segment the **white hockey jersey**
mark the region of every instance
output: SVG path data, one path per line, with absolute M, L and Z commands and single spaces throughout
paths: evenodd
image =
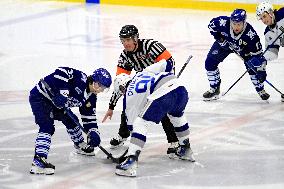
M 140 113 L 145 111 L 147 109 L 146 105 L 149 100 L 154 100 L 175 89 L 180 85 L 176 82 L 177 80 L 176 76 L 170 72 L 164 72 L 166 68 L 164 63 L 156 63 L 146 68 L 143 72 L 141 72 L 136 74 L 131 81 L 127 88 L 124 98 L 124 106 L 127 118 L 127 124 L 132 126 L 134 121 Z
M 264 33 L 265 35 L 265 47 L 268 48 L 269 46 L 269 48 L 266 53 L 265 51 L 264 57 L 267 59 L 265 60 L 272 60 L 277 59 L 280 46 L 284 46 L 284 33 L 283 35 L 284 27 L 284 7 L 282 8 L 274 11 L 275 19 L 275 24 L 272 26 L 267 26 Z M 275 42 L 275 39 L 280 35 L 282 36 L 276 40 Z

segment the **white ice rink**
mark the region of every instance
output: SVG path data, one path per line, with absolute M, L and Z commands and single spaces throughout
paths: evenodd
M 111 189 L 120 188 L 143 189 L 199 189 L 284 189 L 284 104 L 280 100 L 280 94 L 267 84 L 264 88 L 271 96 L 268 102 L 262 101 L 256 92 L 247 74 L 220 100 L 212 102 L 202 102 L 202 95 L 209 87 L 203 61 L 214 40 L 206 26 L 212 18 L 221 15 L 229 15 L 231 12 L 208 12 L 179 9 L 170 9 L 87 5 L 52 2 L 38 2 L 23 0 L 8 0 L 0 2 L 0 189 Z M 193 163 L 169 159 L 166 155 L 167 143 L 165 135 L 160 125 L 149 128 L 148 139 L 140 158 L 137 178 L 118 177 L 114 173 L 115 167 L 99 149 L 96 157 L 84 157 L 74 154 L 72 143 L 63 125 L 57 121 L 48 160 L 57 167 L 53 176 L 30 175 L 29 171 L 34 153 L 34 142 L 38 129 L 28 103 L 28 94 L 39 79 L 52 72 L 59 66 L 67 66 L 76 68 L 89 74 L 98 67 L 106 67 L 114 76 L 118 57 L 122 49 L 118 36 L 119 31 L 124 24 L 133 24 L 138 27 L 141 38 L 154 38 L 166 46 L 176 61 L 176 69 L 179 70 L 189 55 L 193 55 L 193 59 L 186 68 L 180 79 L 189 90 L 190 98 L 186 111 L 191 129 L 191 143 L 197 162 Z M 113 119 L 104 124 L 100 123 L 107 108 L 111 92 L 98 96 L 97 116 L 103 145 L 109 150 L 109 141 L 118 131 L 120 121 L 121 101 L 117 107 Z M 243 62 L 235 55 L 231 55 L 219 66 L 222 80 L 221 91 L 225 91 L 246 71 Z M 281 48 L 279 58 L 267 65 L 268 80 L 284 93 L 284 54 Z M 248 14 L 248 21 L 255 27 L 263 42 L 264 25 L 255 18 L 254 14 Z M 115 155 L 121 152 L 112 151 Z

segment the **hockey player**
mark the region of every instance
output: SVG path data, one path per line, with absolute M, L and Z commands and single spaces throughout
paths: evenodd
M 257 18 L 263 22 L 267 26 L 264 32 L 265 38 L 265 47 L 269 49 L 267 51 L 264 55 L 264 56 L 268 61 L 277 59 L 278 57 L 279 50 L 280 46 L 284 47 L 284 33 L 283 35 L 284 29 L 284 7 L 283 7 L 278 10 L 274 10 L 272 4 L 271 4 L 267 2 L 262 2 L 257 6 L 256 10 L 256 14 Z M 281 95 L 282 102 L 284 102 L 284 95 Z M 277 40 L 275 39 L 280 38 Z
M 264 54 L 264 56 L 268 61 L 271 60 L 277 59 L 280 46 L 284 46 L 283 32 L 284 30 L 284 7 L 279 9 L 280 10 L 273 10 L 273 5 L 267 2 L 261 2 L 257 7 L 256 12 L 257 18 L 263 22 L 267 26 L 264 33 L 265 37 L 265 48 L 269 47 L 268 51 Z M 273 44 L 270 44 L 280 35 L 282 36 Z
M 121 28 L 119 35 L 121 42 L 124 47 L 124 49 L 119 58 L 118 62 L 116 75 L 123 73 L 130 75 L 133 68 L 136 72 L 140 72 L 148 66 L 160 61 L 161 60 L 165 60 L 173 65 L 175 64 L 174 60 L 171 55 L 162 44 L 157 41 L 150 39 L 139 39 L 139 35 L 138 30 L 134 25 L 126 25 Z M 165 116 L 161 121 L 165 132 L 167 136 L 167 139 L 170 144 L 167 153 L 170 157 L 173 152 L 174 153 L 177 146 L 177 138 L 175 135 L 174 129 L 167 116 Z M 121 122 L 119 130 L 118 136 L 114 138 L 110 141 L 111 148 L 116 148 L 119 146 L 123 145 L 124 141 L 129 137 L 130 133 L 127 127 L 126 123 L 125 112 L 122 112 L 121 117 Z M 114 92 L 113 93 L 109 105 L 109 109 L 106 113 L 103 122 L 108 118 L 112 118 L 114 108 L 120 96 Z
M 127 156 L 125 161 L 116 166 L 116 175 L 135 177 L 137 175 L 136 171 L 137 167 L 138 157 L 146 141 L 148 128 L 158 123 L 167 115 L 175 128 L 175 132 L 179 142 L 175 155 L 180 159 L 194 162 L 195 160 L 190 146 L 189 137 L 189 126 L 185 116 L 184 115 L 184 110 L 188 101 L 188 92 L 184 86 L 180 85 L 176 77 L 172 72 L 168 72 L 171 66 L 167 63 L 157 63 L 145 68 L 142 72 L 135 75 L 132 80 L 130 76 L 124 73 L 117 76 L 114 82 L 115 91 L 120 94 L 124 94 L 124 106 L 127 119 L 127 125 L 132 126 L 133 130 L 131 134 L 131 138 Z
M 97 124 L 96 115 L 96 106 L 97 94 L 110 87 L 112 81 L 111 76 L 107 70 L 103 68 L 100 68 L 94 71 L 92 75 L 88 76 L 84 73 L 76 69 L 65 67 L 59 67 L 55 72 L 40 80 L 38 84 L 31 90 L 29 98 L 30 105 L 35 118 L 35 122 L 40 127 L 35 142 L 35 153 L 30 173 L 35 174 L 45 174 L 47 175 L 54 174 L 55 166 L 46 161 L 49 151 L 51 142 L 51 138 L 55 131 L 54 120 L 59 120 L 66 126 L 67 132 L 74 144 L 77 153 L 85 155 L 94 155 L 94 147 L 97 147 L 100 143 L 100 137 Z M 71 107 L 78 107 L 82 118 L 83 126 L 87 132 L 88 143 L 85 142 L 81 130 L 66 112 Z M 78 119 L 75 114 L 70 111 L 71 115 L 76 119 Z
M 209 52 L 205 61 L 205 67 L 210 86 L 210 90 L 204 93 L 203 96 L 205 101 L 215 100 L 219 98 L 221 81 L 220 74 L 218 67 L 219 63 L 223 61 L 230 53 L 235 53 L 242 58 L 250 76 L 252 82 L 255 88 L 262 100 L 267 100 L 270 96 L 264 89 L 264 82 L 266 78 L 266 69 L 265 71 L 266 61 L 263 56 L 262 47 L 259 37 L 256 32 L 250 24 L 246 22 L 246 11 L 242 9 L 235 9 L 230 17 L 224 16 L 217 17 L 212 19 L 209 24 L 208 27 L 215 40 Z M 257 73 L 253 70 L 249 68 L 248 63 L 249 62 L 253 65 L 258 64 Z

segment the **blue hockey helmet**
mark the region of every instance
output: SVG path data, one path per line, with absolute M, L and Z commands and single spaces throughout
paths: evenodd
M 246 16 L 246 11 L 243 9 L 235 9 L 231 15 L 230 20 L 233 22 L 245 22 L 246 20 L 247 14 Z
M 119 36 L 121 38 L 132 38 L 136 40 L 139 38 L 139 33 L 137 27 L 133 25 L 126 25 L 122 27 L 120 31 Z
M 92 80 L 95 82 L 97 82 L 106 88 L 109 88 L 110 87 L 112 83 L 112 79 L 110 74 L 106 69 L 102 68 L 99 68 L 95 70 L 91 76 Z

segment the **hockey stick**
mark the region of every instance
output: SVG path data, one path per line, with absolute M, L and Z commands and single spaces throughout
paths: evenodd
M 232 84 L 226 92 L 222 94 L 222 96 L 226 95 L 236 84 L 237 83 L 238 83 L 241 78 L 249 71 L 247 69 L 236 81 Z M 279 35 L 278 36 L 271 44 L 272 45 L 279 39 L 284 32 L 284 28 L 281 26 L 279 29 L 281 30 L 281 34 Z M 265 81 L 278 92 L 280 92 L 282 96 L 283 95 L 284 97 L 283 93 L 281 93 L 278 89 L 274 87 L 271 83 L 266 80 Z M 267 52 L 270 47 L 268 46 L 264 52 L 263 55 Z
M 125 156 L 127 152 L 127 151 L 123 153 L 120 157 L 116 158 L 103 147 L 101 145 L 97 146 L 106 154 L 108 159 L 110 159 L 115 163 L 119 163 L 123 161 Z M 70 108 L 65 107 L 64 110 L 66 113 L 73 121 L 86 135 L 87 133 L 87 131 L 85 129 L 77 120 L 73 115 L 72 110 L 71 112 Z M 49 85 L 42 79 L 40 80 L 41 82 L 50 93 L 52 96 L 56 96 L 55 95 Z
M 179 78 L 182 73 L 189 62 L 192 58 L 194 56 L 190 55 L 187 60 L 184 64 L 181 69 L 177 75 L 177 78 Z
M 127 151 L 123 153 L 120 157 L 116 158 L 103 147 L 101 145 L 97 146 L 107 155 L 107 158 L 112 160 L 114 164 L 115 163 L 119 163 L 123 160 L 125 155 L 126 155 Z M 68 108 L 66 108 L 64 109 L 67 114 L 74 122 L 77 126 L 78 126 L 83 130 L 86 135 L 87 133 L 84 127 L 78 122 L 76 118 L 74 118 L 74 117 L 71 110 Z

